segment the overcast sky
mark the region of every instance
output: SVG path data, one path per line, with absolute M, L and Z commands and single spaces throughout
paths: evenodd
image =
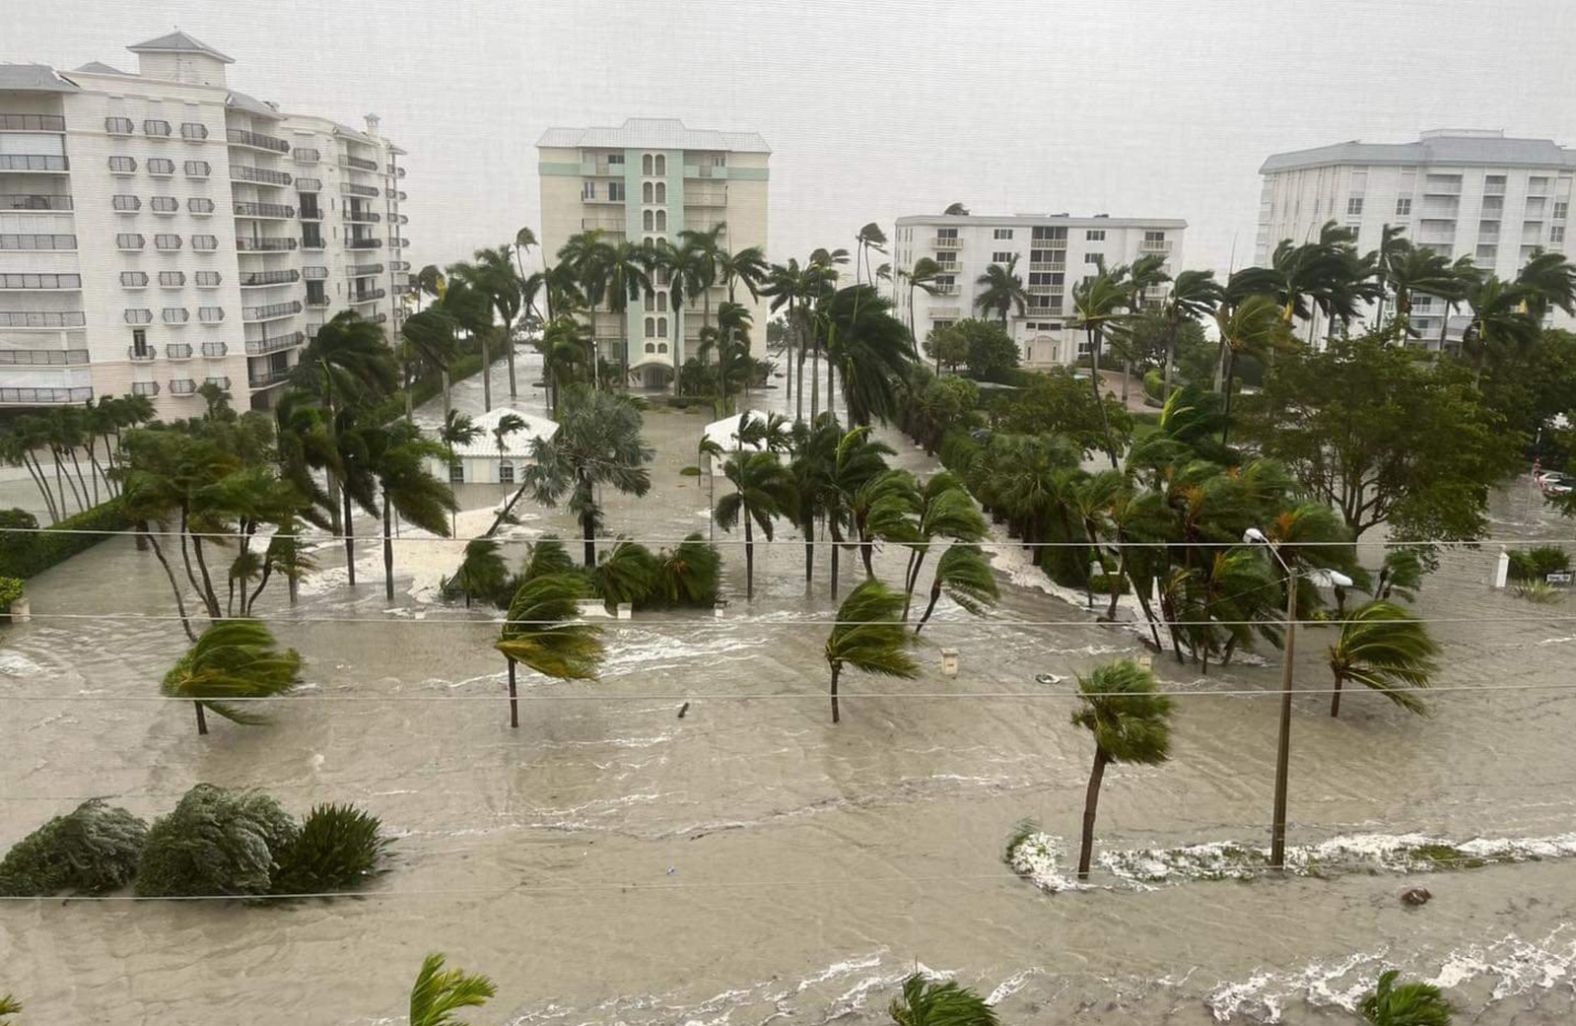
M 126 46 L 179 27 L 233 57 L 230 84 L 295 111 L 327 115 L 359 126 L 362 113 L 380 113 L 384 132 L 407 149 L 413 263 L 446 263 L 540 221 L 534 142 L 548 125 L 618 124 L 627 116 L 676 116 L 692 127 L 759 131 L 772 147 L 769 255 L 776 260 L 850 242 L 858 226 L 964 202 L 976 213 L 1057 212 L 1186 218 L 1185 264 L 1223 268 L 1252 257 L 1261 160 L 1269 153 L 1347 140 L 1406 141 L 1433 127 L 1497 128 L 1576 146 L 1576 2 L 1565 0 L 893 0 L 447 0 L 0 0 L 0 61 L 41 62 L 67 68 L 95 59 L 136 70 Z

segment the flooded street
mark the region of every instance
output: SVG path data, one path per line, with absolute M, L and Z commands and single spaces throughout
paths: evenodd
M 189 705 L 158 701 L 158 680 L 187 646 L 154 556 L 117 537 L 28 582 L 35 619 L 0 634 L 0 846 L 95 795 L 152 820 L 196 782 L 265 789 L 298 815 L 317 802 L 354 802 L 379 816 L 396 839 L 390 871 L 358 897 L 260 908 L 221 902 L 40 901 L 0 903 L 0 989 L 25 1000 L 29 1023 L 398 1024 L 421 956 L 432 950 L 499 983 L 479 1022 L 613 1024 L 881 1023 L 898 982 L 919 963 L 994 996 L 1004 1023 L 1338 1022 L 1385 965 L 1446 984 L 1468 1024 L 1566 1023 L 1576 1011 L 1576 862 L 1552 860 L 1417 877 L 1357 871 L 1316 879 L 1197 882 L 1139 890 L 1096 872 L 1094 890 L 1045 895 L 1003 866 L 1003 845 L 1018 820 L 1075 840 L 1093 748 L 1070 721 L 1073 683 L 1041 684 L 1143 649 L 1127 629 L 1099 624 L 1045 588 L 1020 548 L 997 536 L 1003 601 L 981 620 L 944 601 L 920 641 L 921 678 L 902 682 L 846 674 L 843 723 L 830 724 L 823 647 L 835 607 L 827 595 L 828 551 L 818 544 L 813 596 L 805 596 L 803 547 L 786 527 L 756 554 L 756 602 L 746 605 L 739 538 L 718 531 L 731 599 L 723 614 L 647 614 L 607 626 L 608 659 L 600 682 L 551 685 L 526 674 L 520 729 L 510 730 L 492 612 L 434 603 L 436 576 L 454 571 L 461 543 L 409 538 L 396 545 L 396 602 L 383 600 L 381 552 L 366 518 L 355 589 L 345 583 L 342 546 L 326 544 L 296 606 L 273 584 L 257 609 L 304 658 L 307 689 L 271 706 L 273 723 L 196 735 Z M 1554 837 L 1576 831 L 1576 694 L 1537 688 L 1572 683 L 1576 604 L 1536 605 L 1487 588 L 1497 547 L 1447 551 L 1416 604 L 1445 647 L 1430 717 L 1416 717 L 1374 695 L 1348 693 L 1337 721 L 1320 693 L 1298 697 L 1291 767 L 1291 843 L 1360 834 L 1422 833 L 1456 839 Z M 1108 771 L 1097 838 L 1103 850 L 1268 840 L 1279 682 L 1278 654 L 1267 649 L 1206 677 L 1165 657 L 1153 664 L 1177 698 L 1170 764 Z M 706 414 L 652 409 L 645 438 L 658 451 L 648 497 L 605 496 L 609 529 L 660 548 L 708 525 L 706 480 L 686 476 Z M 1571 537 L 1524 480 L 1496 500 L 1494 532 L 1505 537 Z M 577 533 L 569 515 L 522 502 L 506 548 L 513 563 L 542 532 Z M 1299 634 L 1298 685 L 1326 689 L 1329 628 Z M 461 535 L 484 530 L 503 488 L 464 486 Z M 520 409 L 542 413 L 532 355 L 522 360 Z M 890 430 L 901 465 L 927 473 L 937 465 Z M 907 550 L 880 553 L 877 575 L 899 580 Z M 480 380 L 456 385 L 455 406 L 480 411 Z M 1434 892 L 1426 908 L 1404 907 L 1398 893 L 1417 882 Z M 941 645 L 960 650 L 959 677 L 941 675 Z M 843 594 L 863 572 L 842 557 Z M 506 377 L 495 369 L 494 400 L 507 400 Z

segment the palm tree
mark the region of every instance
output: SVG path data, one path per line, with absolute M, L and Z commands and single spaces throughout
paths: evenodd
M 768 279 L 770 268 L 760 247 L 751 246 L 732 254 L 723 248 L 718 250 L 716 260 L 717 271 L 726 287 L 729 302 L 737 302 L 736 288 L 741 282 L 754 300 L 759 298 L 762 286 Z
M 1454 1009 L 1437 986 L 1421 982 L 1395 983 L 1400 973 L 1396 970 L 1388 970 L 1381 974 L 1375 990 L 1364 996 L 1359 1003 L 1358 1011 L 1369 1026 L 1450 1026 Z
M 1100 374 L 1100 355 L 1104 336 L 1110 328 L 1124 321 L 1129 292 L 1117 273 L 1108 271 L 1099 265 L 1097 273 L 1074 286 L 1073 295 L 1075 313 L 1074 328 L 1085 330 L 1091 366 L 1091 385 L 1096 403 L 1100 411 L 1106 451 L 1113 467 L 1118 466 L 1118 456 L 1111 433 L 1103 395 Z
M 606 484 L 623 493 L 642 497 L 650 488 L 650 472 L 642 465 L 652 461 L 653 451 L 642 444 L 640 411 L 628 397 L 607 395 L 578 386 L 572 391 L 557 432 L 549 439 L 535 438 L 532 450 L 534 464 L 524 470 L 521 492 L 530 489 L 537 501 L 552 507 L 567 495 L 569 508 L 579 519 L 582 525 L 585 567 L 596 566 L 595 537 L 602 520 L 598 486 Z
M 856 425 L 869 424 L 873 418 L 886 421 L 898 412 L 902 383 L 907 381 L 918 358 L 909 331 L 891 314 L 892 302 L 876 294 L 873 287 L 866 285 L 842 289 L 824 302 L 828 358 L 839 370 L 849 422 Z
M 975 281 L 980 290 L 973 301 L 975 308 L 985 312 L 994 312 L 999 315 L 1002 328 L 1007 328 L 1009 312 L 1015 308 L 1020 316 L 1024 313 L 1027 297 L 1021 277 L 1014 272 L 1019 256 L 1013 253 L 1005 265 L 992 263 Z
M 579 619 L 578 601 L 589 596 L 589 586 L 583 576 L 572 572 L 531 575 L 516 591 L 495 647 L 507 661 L 511 728 L 518 728 L 516 668 L 517 662 L 538 673 L 560 680 L 595 680 L 605 652 L 600 629 Z
M 970 544 L 949 545 L 937 561 L 928 603 L 924 612 L 915 625 L 914 632 L 917 636 L 931 616 L 943 592 L 972 616 L 982 614 L 986 606 L 994 604 L 1000 594 L 994 573 L 979 546 Z
M 466 264 L 454 264 L 448 269 L 449 276 L 442 300 L 442 308 L 480 347 L 484 408 L 484 413 L 491 410 L 491 365 L 492 341 L 495 330 L 495 309 L 486 286 L 486 272 Z
M 646 546 L 620 539 L 611 549 L 604 552 L 597 567 L 591 572 L 590 579 L 593 593 L 604 601 L 609 613 L 614 613 L 619 605 L 644 603 L 658 586 L 662 565 Z
M 417 273 L 414 280 L 415 290 L 418 297 L 424 295 L 434 299 L 441 298 L 446 287 L 446 279 L 440 268 L 435 265 L 429 264 L 423 266 Z
M 1176 344 L 1183 326 L 1190 322 L 1197 322 L 1214 311 L 1223 296 L 1222 286 L 1216 281 L 1212 270 L 1180 272 L 1174 280 L 1161 311 L 1161 319 L 1165 326 L 1165 339 L 1166 347 L 1163 380 L 1162 403 L 1171 396 Z
M 895 1026 L 997 1026 L 998 1020 L 991 1005 L 972 991 L 952 981 L 931 980 L 917 973 L 905 979 L 901 997 L 893 1000 L 889 1008 L 889 1014 Z
M 856 284 L 860 283 L 860 260 L 864 263 L 865 275 L 870 278 L 869 284 L 874 285 L 874 276 L 870 274 L 869 252 L 873 249 L 885 255 L 887 239 L 878 222 L 870 222 L 861 227 L 855 235 L 856 247 Z
M 628 311 L 630 303 L 653 294 L 651 272 L 654 265 L 654 251 L 642 245 L 625 239 L 615 243 L 601 242 L 598 257 L 601 275 L 605 277 L 608 308 L 618 318 L 620 329 L 620 351 L 621 383 L 628 384 Z
M 1415 247 L 1403 239 L 1393 244 L 1384 273 L 1385 280 L 1394 294 L 1394 314 L 1392 323 L 1399 324 L 1402 339 L 1412 336 L 1411 315 L 1414 294 L 1420 293 L 1431 296 L 1443 296 L 1452 292 L 1455 286 L 1455 278 L 1450 261 L 1444 256 L 1426 247 Z
M 944 270 L 935 259 L 927 256 L 918 258 L 905 275 L 909 292 L 907 305 L 909 330 L 911 339 L 916 348 L 918 344 L 914 326 L 914 292 L 916 288 L 924 291 L 929 295 L 935 295 L 938 287 L 937 280 Z M 939 349 L 934 373 L 940 374 Z
M 501 457 L 507 454 L 507 436 L 526 429 L 527 425 L 523 418 L 513 413 L 507 413 L 500 417 L 492 432 L 495 445 Z
M 456 1010 L 469 1007 L 480 1007 L 497 992 L 493 982 L 484 975 L 463 973 L 460 969 L 444 970 L 445 956 L 434 952 L 426 957 L 411 990 L 408 1020 L 409 1026 L 465 1026 L 454 1014 Z
M 943 214 L 947 216 L 970 216 L 970 211 L 962 202 L 955 202 L 950 204 L 944 209 Z
M 230 702 L 237 699 L 251 700 L 283 694 L 300 683 L 300 656 L 293 650 L 277 651 L 275 640 L 266 626 L 254 619 L 220 620 L 209 626 L 163 678 L 160 691 L 167 697 L 192 700 L 194 706 L 199 736 L 208 734 L 205 708 L 238 724 L 266 723 L 266 717 L 242 711 Z
M 1515 283 L 1508 283 L 1489 273 L 1471 286 L 1464 299 L 1471 312 L 1471 320 L 1463 333 L 1462 347 L 1473 355 L 1475 380 L 1480 383 L 1486 363 L 1503 361 L 1528 350 L 1536 343 L 1539 333 L 1537 323 L 1522 310 L 1526 296 L 1524 289 Z
M 1078 679 L 1082 705 L 1072 718 L 1072 723 L 1090 730 L 1097 745 L 1086 796 L 1078 872 L 1079 880 L 1088 878 L 1099 794 L 1105 768 L 1114 762 L 1153 765 L 1166 761 L 1170 750 L 1169 721 L 1173 701 L 1161 692 L 1152 673 L 1130 660 L 1111 662 Z
M 837 620 L 825 645 L 825 656 L 830 669 L 830 695 L 833 724 L 840 721 L 838 689 L 841 674 L 845 665 L 868 673 L 910 680 L 918 675 L 918 666 L 905 650 L 909 640 L 900 615 L 903 598 L 878 580 L 869 579 L 859 585 L 838 608 Z
M 1236 359 L 1240 353 L 1262 354 L 1286 343 L 1288 337 L 1287 324 L 1275 299 L 1268 295 L 1249 295 L 1239 302 L 1222 304 L 1217 308 L 1215 319 L 1221 347 L 1220 373 L 1223 403 L 1222 446 L 1228 443 L 1234 378 Z
M 815 534 L 816 521 L 825 515 L 827 498 L 831 485 L 831 473 L 842 432 L 834 420 L 824 415 L 813 426 L 797 420 L 793 427 L 790 470 L 794 478 L 796 503 L 793 519 L 802 532 L 805 548 L 805 577 L 807 593 L 813 582 Z
M 1329 664 L 1335 681 L 1330 714 L 1338 717 L 1342 688 L 1346 681 L 1360 683 L 1376 690 L 1404 709 L 1420 714 L 1425 711 L 1424 702 L 1413 692 L 1429 686 L 1439 648 L 1429 635 L 1425 624 L 1390 602 L 1372 601 L 1351 611 L 1346 617 L 1337 639 L 1329 648 Z
M 376 478 L 381 500 L 386 599 L 392 603 L 394 597 L 392 528 L 394 513 L 418 527 L 441 537 L 450 536 L 449 514 L 457 510 L 457 504 L 451 488 L 428 471 L 428 460 L 445 458 L 450 451 L 444 443 L 424 438 L 418 429 L 406 422 L 397 422 L 392 426 L 368 433 L 370 471 Z
M 508 579 L 507 567 L 500 553 L 500 543 L 490 538 L 474 538 L 466 544 L 461 564 L 452 577 L 445 578 L 440 584 L 445 600 L 456 594 L 463 596 L 467 609 L 475 598 L 496 602 Z
M 920 489 L 909 544 L 911 549 L 904 581 L 905 599 L 903 615 L 906 621 L 923 562 L 943 537 L 963 544 L 978 542 L 988 534 L 986 524 L 962 481 L 950 472 L 945 470 L 931 476 Z
M 431 306 L 408 317 L 401 329 L 402 337 L 419 361 L 440 373 L 444 415 L 448 414 L 451 408 L 450 383 L 450 366 L 458 354 L 458 342 L 455 335 L 456 322 L 441 306 Z M 407 420 L 413 416 L 412 399 L 407 386 L 406 405 Z
M 1576 316 L 1576 267 L 1561 252 L 1536 252 L 1517 273 L 1516 283 L 1524 295 L 1527 314 L 1540 326 L 1551 308 L 1557 308 L 1569 316 Z
M 594 385 L 595 373 L 593 343 L 584 325 L 574 317 L 562 316 L 547 322 L 537 346 L 542 355 L 544 380 L 549 396 L 548 404 L 551 415 L 556 419 L 559 415 L 561 394 L 565 387 L 579 380 Z
M 495 317 L 486 326 L 486 332 L 495 335 L 506 352 L 511 400 L 517 396 L 517 388 L 512 331 L 523 302 L 523 282 L 511 258 L 511 248 L 507 245 L 475 251 L 472 263 L 462 263 L 450 268 L 451 279 L 456 278 L 486 298 Z M 490 396 L 487 406 L 490 410 Z
M 684 346 L 687 334 L 682 316 L 685 306 L 698 296 L 709 305 L 709 288 L 715 277 L 715 249 L 708 249 L 687 239 L 676 246 L 664 238 L 658 240 L 655 257 L 657 267 L 667 272 L 670 300 L 675 316 L 674 367 L 682 366 L 687 356 Z
M 679 233 L 680 249 L 689 249 L 694 255 L 693 277 L 686 282 L 685 295 L 692 303 L 696 294 L 701 297 L 703 308 L 702 332 L 710 325 L 711 289 L 717 283 L 720 258 L 722 254 L 721 237 L 726 228 L 725 223 L 719 222 L 706 230 L 687 229 Z
M 344 311 L 322 326 L 303 351 L 292 376 L 294 386 L 315 396 L 332 415 L 352 404 L 371 402 L 393 392 L 399 386 L 399 371 L 380 327 L 351 311 Z
M 533 230 L 528 226 L 523 226 L 516 231 L 513 245 L 517 271 L 519 277 L 522 281 L 528 277 L 523 262 L 523 254 L 538 246 L 538 242 Z
M 753 601 L 754 545 L 752 523 L 760 528 L 768 542 L 772 540 L 774 519 L 792 514 L 797 502 L 794 478 L 788 467 L 783 466 L 776 453 L 769 452 L 739 453 L 724 464 L 724 475 L 736 489 L 716 502 L 715 521 L 726 530 L 730 530 L 742 518 L 744 523 L 747 591 L 747 601 Z
M 832 453 L 831 461 L 822 479 L 824 491 L 820 495 L 820 506 L 831 540 L 830 596 L 835 600 L 838 595 L 839 551 L 844 542 L 843 530 L 854 526 L 852 509 L 855 497 L 872 480 L 880 476 L 887 470 L 886 457 L 895 454 L 890 447 L 871 438 L 869 426 L 859 426 L 840 434 Z M 828 414 L 826 422 L 834 432 L 839 427 Z

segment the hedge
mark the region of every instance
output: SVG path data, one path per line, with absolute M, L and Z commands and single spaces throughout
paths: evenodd
M 126 531 L 132 526 L 124 514 L 121 499 L 115 498 L 85 511 L 66 518 L 42 531 L 26 532 L 6 532 L 0 536 L 0 576 L 26 579 L 40 573 L 93 546 L 106 539 L 109 535 L 67 533 L 75 531 Z

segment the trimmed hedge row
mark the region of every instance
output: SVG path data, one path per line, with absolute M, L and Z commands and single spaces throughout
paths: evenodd
M 109 535 L 68 533 L 75 531 L 122 531 L 130 529 L 131 525 L 124 513 L 122 501 L 118 497 L 80 513 L 68 517 L 42 531 L 0 533 L 0 576 L 26 579 L 52 567 L 106 539 Z

